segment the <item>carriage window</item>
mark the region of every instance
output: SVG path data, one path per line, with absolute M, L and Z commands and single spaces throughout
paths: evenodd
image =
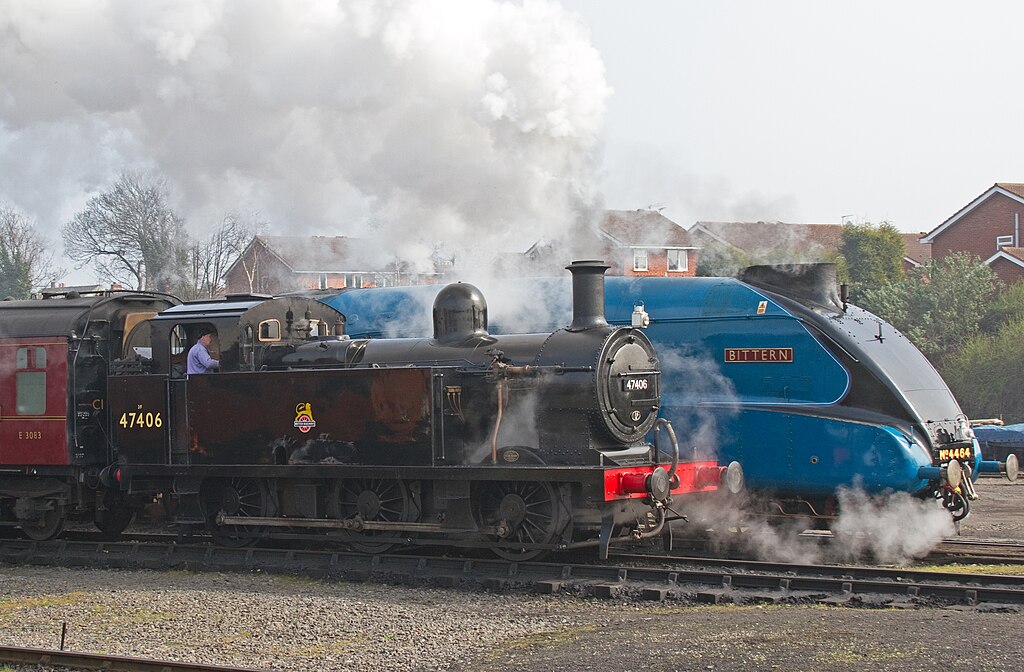
M 171 355 L 178 355 L 182 353 L 186 350 L 187 338 L 184 329 L 180 324 L 174 327 L 171 333 Z
M 260 321 L 259 328 L 259 341 L 263 342 L 272 341 L 281 341 L 281 329 L 279 320 L 275 319 Z
M 45 413 L 46 407 L 46 371 L 18 370 L 16 377 L 16 412 L 20 415 L 40 415 Z M 16 355 L 17 369 L 30 369 L 45 368 L 45 349 L 38 347 L 32 348 L 19 348 Z M 34 351 L 35 357 L 35 362 L 29 362 L 30 351 Z

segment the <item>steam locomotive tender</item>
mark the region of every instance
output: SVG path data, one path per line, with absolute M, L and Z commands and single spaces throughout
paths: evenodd
M 222 544 L 243 545 L 261 538 L 327 536 L 365 552 L 380 552 L 396 544 L 424 544 L 490 548 L 503 557 L 523 560 L 553 549 L 595 546 L 606 556 L 610 544 L 660 534 L 672 518 L 671 499 L 682 494 L 715 491 L 722 480 L 734 491 L 743 486 L 739 464 L 724 468 L 713 461 L 680 462 L 672 426 L 657 417 L 661 403 L 659 359 L 648 338 L 635 328 L 608 326 L 603 314 L 605 264 L 592 261 L 572 263 L 574 311 L 572 325 L 549 333 L 493 336 L 487 332 L 487 304 L 475 286 L 450 284 L 435 298 L 433 338 L 351 340 L 343 335 L 344 317 L 324 304 L 300 297 L 231 297 L 222 301 L 182 304 L 159 313 L 127 338 L 153 349 L 151 359 L 120 363 L 109 375 L 109 422 L 117 462 L 101 473 L 101 480 L 133 503 L 172 492 L 179 525 L 207 527 Z M 188 344 L 210 326 L 219 334 L 221 372 L 183 377 L 179 369 Z M 653 427 L 657 436 L 663 451 L 644 440 Z

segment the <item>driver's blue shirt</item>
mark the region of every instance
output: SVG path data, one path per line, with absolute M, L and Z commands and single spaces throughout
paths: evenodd
M 196 342 L 189 351 L 187 358 L 187 375 L 207 373 L 214 369 L 219 367 L 219 361 L 212 358 L 209 353 L 205 345 L 201 342 Z

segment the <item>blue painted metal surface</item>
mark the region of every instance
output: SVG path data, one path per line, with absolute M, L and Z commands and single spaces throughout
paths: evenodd
M 852 307 L 844 325 L 808 327 L 808 323 L 760 290 L 732 278 L 634 278 L 608 277 L 606 285 L 606 313 L 610 323 L 629 324 L 635 306 L 642 304 L 651 318 L 647 334 L 658 349 L 663 371 L 663 416 L 672 421 L 683 449 L 742 463 L 749 487 L 776 491 L 781 496 L 831 496 L 839 486 L 858 485 L 872 494 L 889 490 L 917 493 L 929 485 L 918 476 L 920 467 L 933 464 L 928 447 L 910 435 L 909 423 L 885 423 L 883 411 L 875 421 L 846 417 L 836 410 L 850 391 L 853 379 L 836 354 L 843 350 L 850 362 L 876 354 L 883 363 L 868 374 L 862 366 L 857 375 L 880 377 L 915 417 L 960 414 L 954 399 L 922 354 L 896 331 L 873 316 Z M 425 336 L 431 334 L 430 307 L 439 285 L 347 291 L 322 300 L 348 317 L 348 333 L 353 337 Z M 522 333 L 548 331 L 571 322 L 571 291 L 569 279 L 523 279 L 513 283 L 519 302 L 503 301 L 511 286 L 480 287 L 489 302 L 491 333 Z M 763 361 L 725 362 L 726 349 L 759 349 Z M 887 327 L 884 338 L 872 338 L 875 328 Z M 788 353 L 772 362 L 772 353 Z

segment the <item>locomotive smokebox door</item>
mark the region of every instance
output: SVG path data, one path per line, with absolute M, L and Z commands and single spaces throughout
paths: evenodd
M 660 373 L 657 360 L 652 361 L 651 348 L 642 335 L 636 334 L 613 340 L 608 347 L 608 356 L 602 356 L 602 367 L 607 369 L 599 378 L 599 391 L 606 411 L 608 427 L 616 438 L 623 441 L 634 441 L 651 429 L 657 416 L 660 398 Z
M 163 376 L 133 376 L 109 377 L 108 392 L 111 434 L 120 462 L 131 464 L 164 464 L 168 458 L 168 432 L 171 424 L 167 416 L 167 378 Z

